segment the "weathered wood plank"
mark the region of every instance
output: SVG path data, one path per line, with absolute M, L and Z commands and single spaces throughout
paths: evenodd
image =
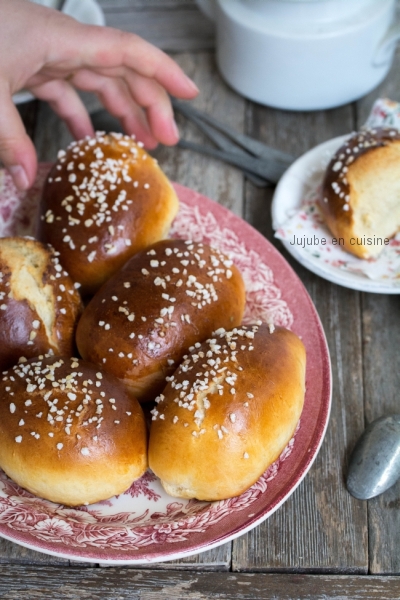
M 182 570 L 189 571 L 229 571 L 231 564 L 231 541 L 221 546 L 192 556 L 172 561 L 153 563 L 145 563 L 131 567 L 136 569 L 180 571 Z M 100 567 L 104 567 L 113 568 L 108 564 L 104 564 L 100 563 Z
M 364 294 L 363 301 L 364 372 L 366 425 L 382 415 L 399 414 L 400 361 L 398 350 L 400 346 L 400 316 L 398 308 L 398 296 L 389 296 Z M 400 573 L 400 558 L 398 550 L 400 543 L 400 481 L 389 490 L 368 502 L 370 559 L 370 573 L 393 574 Z
M 56 115 L 46 103 L 40 102 L 34 139 L 34 143 L 37 151 L 39 162 L 52 162 L 56 160 L 58 151 L 68 145 L 73 139 L 73 138 L 64 122 Z
M 23 564 L 46 565 L 63 565 L 68 566 L 69 561 L 65 559 L 48 555 L 28 549 L 5 539 L 0 538 L 0 564 Z
M 387 296 L 376 294 L 363 294 L 363 337 L 365 401 L 365 425 L 386 414 L 399 413 L 400 361 L 398 350 L 400 342 L 400 316 L 398 308 L 398 296 Z M 400 481 L 383 495 L 368 502 L 370 573 L 400 573 L 400 558 L 398 550 L 400 543 Z M 358 127 L 364 123 L 376 98 L 383 97 L 400 100 L 400 82 L 397 76 L 400 66 L 400 50 L 398 48 L 391 71 L 386 79 L 377 89 L 357 103 L 357 121 Z
M 102 569 L 73 569 L 20 567 L 11 565 L 7 567 L 0 567 L 0 600 L 40 599 L 53 600 L 115 600 L 152 600 L 161 596 L 174 600 L 185 600 L 189 598 L 197 600 L 277 600 L 339 600 L 398 600 L 400 592 L 400 582 L 398 578 L 389 577 L 349 576 L 327 576 L 260 574 L 190 573 L 186 572 L 174 573 L 166 571 L 148 571 L 122 568 Z
M 360 309 L 359 294 L 331 284 L 302 268 L 284 251 L 280 243 L 274 241 L 298 274 L 307 288 L 316 306 L 324 326 L 331 354 L 333 375 L 333 397 L 331 418 L 324 444 L 309 474 L 293 495 L 279 510 L 260 526 L 233 543 L 233 570 L 359 572 L 368 572 L 366 507 L 348 494 L 343 483 L 343 469 L 346 463 L 349 440 L 354 441 L 363 429 L 363 397 L 362 382 Z M 276 147 L 296 155 L 325 140 L 351 130 L 353 126 L 351 107 L 312 113 L 291 113 L 256 107 L 249 113 L 249 133 Z M 270 205 L 272 194 L 270 190 L 258 190 L 247 183 L 245 218 L 273 242 L 270 214 Z
M 38 108 L 39 103 L 36 101 L 32 101 L 30 102 L 24 103 L 17 105 L 17 109 L 24 124 L 27 134 L 33 139 L 34 135 Z
M 172 52 L 191 51 L 200 51 L 212 49 L 215 45 L 215 28 L 213 23 L 199 11 L 194 2 L 179 2 L 175 1 L 161 2 L 112 2 L 108 0 L 101 3 L 104 10 L 107 25 L 137 34 L 164 50 Z

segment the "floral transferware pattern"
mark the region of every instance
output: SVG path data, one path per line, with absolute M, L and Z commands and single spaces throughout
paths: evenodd
M 102 549 L 106 548 L 131 551 L 150 545 L 188 541 L 190 534 L 203 532 L 223 519 L 232 517 L 233 513 L 250 507 L 266 489 L 268 484 L 277 474 L 281 463 L 290 455 L 294 442 L 293 437 L 280 457 L 259 479 L 252 487 L 240 496 L 219 502 L 205 503 L 194 500 L 183 502 L 170 498 L 165 510 L 157 511 L 157 501 L 162 497 L 149 487 L 157 478 L 149 471 L 124 494 L 134 497 L 140 496 L 155 502 L 138 514 L 134 511 L 118 512 L 108 515 L 102 508 L 106 505 L 113 507 L 113 500 L 87 507 L 69 508 L 35 497 L 12 482 L 4 473 L 0 471 L 0 524 L 4 525 L 16 532 L 26 532 L 35 538 L 74 548 L 83 549 L 89 547 Z

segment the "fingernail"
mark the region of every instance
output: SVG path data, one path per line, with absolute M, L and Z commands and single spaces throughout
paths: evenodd
M 175 135 L 178 141 L 180 138 L 180 133 L 177 125 L 175 121 L 175 119 L 172 124 L 172 128 Z
M 29 181 L 24 168 L 19 165 L 8 166 L 8 171 L 9 171 L 16 186 L 20 191 L 26 191 L 29 187 Z
M 193 91 L 194 92 L 199 93 L 199 89 L 195 83 L 189 77 L 185 75 L 186 80 L 189 86 Z

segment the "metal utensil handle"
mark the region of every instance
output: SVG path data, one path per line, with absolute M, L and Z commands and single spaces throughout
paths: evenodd
M 228 151 L 239 156 L 245 156 L 250 157 L 250 155 L 245 151 L 239 148 L 231 142 L 223 135 L 196 117 L 193 116 L 189 119 L 210 139 L 222 150 Z M 267 183 L 266 179 L 260 177 L 245 169 L 243 171 L 247 178 L 257 187 L 265 187 Z
M 252 158 L 240 157 L 232 153 L 216 149 L 187 141 L 188 140 L 181 139 L 178 144 L 179 147 L 192 150 L 202 154 L 216 158 L 257 175 L 271 183 L 277 183 L 283 171 L 275 165 L 271 169 L 271 165 L 260 159 Z
M 227 125 L 217 120 L 210 115 L 201 111 L 186 103 L 179 102 L 172 98 L 172 103 L 174 108 L 189 118 L 190 115 L 193 115 L 209 124 L 225 134 L 246 150 L 258 157 L 267 160 L 272 160 L 276 162 L 281 162 L 285 169 L 295 160 L 293 156 L 270 147 L 265 144 L 246 135 L 240 133 L 234 130 Z

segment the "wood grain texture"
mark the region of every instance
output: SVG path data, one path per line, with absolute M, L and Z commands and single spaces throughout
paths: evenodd
M 363 294 L 362 308 L 364 380 L 365 396 L 365 425 L 386 414 L 399 414 L 400 360 L 398 349 L 400 345 L 400 317 L 398 296 L 387 296 L 376 294 Z M 400 558 L 398 550 L 400 543 L 400 481 L 381 496 L 368 501 L 369 545 L 370 572 L 377 574 L 400 574 Z M 358 127 L 364 123 L 375 100 L 380 97 L 386 97 L 400 102 L 400 82 L 398 76 L 400 65 L 400 48 L 396 53 L 393 66 L 385 81 L 378 88 L 357 103 Z
M 176 560 L 157 563 L 147 564 L 144 563 L 133 567 L 139 569 L 151 570 L 188 571 L 229 571 L 231 566 L 231 541 L 216 548 L 199 553 L 195 555 Z M 99 563 L 101 567 L 113 568 L 112 566 Z
M 139 35 L 165 51 L 175 52 L 188 51 L 199 51 L 212 49 L 215 45 L 215 31 L 214 24 L 201 13 L 193 1 L 179 1 L 174 0 L 146 2 L 142 0 L 109 2 L 111 0 L 103 0 L 101 4 L 104 12 L 107 25 Z
M 333 572 L 355 572 L 366 573 L 368 569 L 367 520 L 366 507 L 347 493 L 343 479 L 343 471 L 346 466 L 348 439 L 355 441 L 363 428 L 363 402 L 361 348 L 361 318 L 359 294 L 327 282 L 301 267 L 283 249 L 280 242 L 274 242 L 270 215 L 271 191 L 258 190 L 249 184 L 246 188 L 245 218 L 276 245 L 305 284 L 317 308 L 325 330 L 332 360 L 333 390 L 331 418 L 323 446 L 309 474 L 292 496 L 277 512 L 257 528 L 233 542 L 233 570 Z M 320 142 L 351 130 L 353 125 L 351 107 L 312 113 L 292 113 L 255 107 L 249 108 L 248 121 L 249 133 L 273 146 L 297 155 Z
M 69 566 L 69 560 L 52 556 L 31 550 L 5 539 L 0 538 L 0 564 L 19 564 L 42 565 L 60 565 Z
M 74 139 L 68 130 L 66 124 L 53 112 L 47 103 L 40 102 L 34 139 L 34 143 L 37 151 L 39 162 L 52 162 L 56 160 L 58 151 L 66 146 Z
M 399 350 L 400 344 L 400 317 L 398 296 L 388 296 L 369 294 L 363 294 L 364 377 L 365 393 L 365 415 L 367 424 L 379 417 L 390 414 L 399 414 L 400 364 Z M 383 494 L 369 501 L 368 506 L 370 551 L 370 573 L 400 574 L 400 558 L 398 550 L 400 543 L 400 480 L 394 486 Z
M 39 102 L 35 100 L 17 105 L 17 109 L 25 127 L 26 132 L 32 139 L 34 136 Z
M 190 573 L 186 572 L 174 573 L 163 571 L 155 572 L 125 568 L 99 569 L 73 569 L 20 567 L 19 566 L 0 567 L 0 600 L 33 600 L 46 598 L 46 600 L 144 600 L 154 600 L 161 597 L 171 600 L 276 600 L 387 600 L 398 600 L 400 593 L 400 584 L 398 578 L 358 576 L 327 576 L 260 574 Z

